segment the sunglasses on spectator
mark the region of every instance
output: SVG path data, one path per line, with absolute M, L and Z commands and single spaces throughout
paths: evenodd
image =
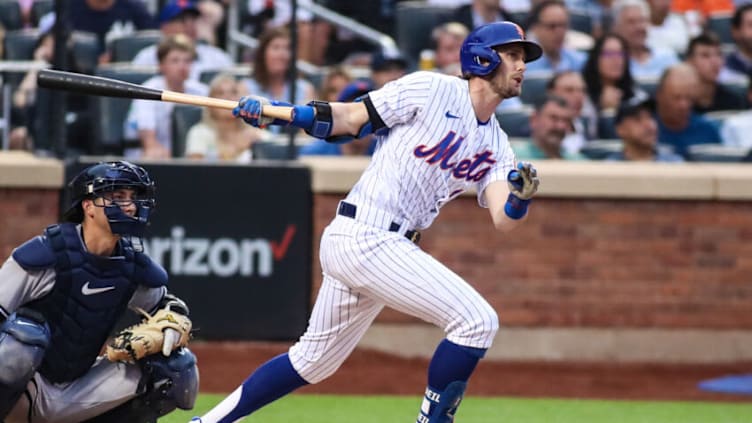
M 620 50 L 619 51 L 615 50 L 603 50 L 600 52 L 600 56 L 603 57 L 609 58 L 622 57 L 624 56 L 624 52 Z

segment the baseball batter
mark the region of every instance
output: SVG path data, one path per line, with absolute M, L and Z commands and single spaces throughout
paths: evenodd
M 324 278 L 306 331 L 290 350 L 259 367 L 238 389 L 205 415 L 193 419 L 207 423 L 235 421 L 303 385 L 320 382 L 334 373 L 349 355 L 382 308 L 387 306 L 442 327 L 447 337 L 438 345 L 428 370 L 428 385 L 417 419 L 418 423 L 451 423 L 467 384 L 478 362 L 491 345 L 499 326 L 496 312 L 471 285 L 418 247 L 419 231 L 430 226 L 442 206 L 469 188 L 476 188 L 480 205 L 489 209 L 493 226 L 504 233 L 520 224 L 539 183 L 535 169 L 528 163 L 517 164 L 505 133 L 500 128 L 493 112 L 502 100 L 519 95 L 526 63 L 541 56 L 541 47 L 525 39 L 522 29 L 514 23 L 497 22 L 473 30 L 461 47 L 462 78 L 418 71 L 388 84 L 353 103 L 312 102 L 305 106 L 296 106 L 292 123 L 263 117 L 263 104 L 278 104 L 259 97 L 243 98 L 234 112 L 251 125 L 288 124 L 302 128 L 314 136 L 336 142 L 373 132 L 380 136 L 374 158 L 354 188 L 338 206 L 335 217 L 322 236 L 320 254 Z

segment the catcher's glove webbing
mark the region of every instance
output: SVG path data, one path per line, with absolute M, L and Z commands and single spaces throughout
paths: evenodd
M 146 317 L 141 323 L 131 326 L 119 332 L 106 348 L 106 354 L 108 359 L 113 362 L 120 361 L 134 362 L 146 356 L 157 353 L 162 351 L 165 340 L 165 331 L 170 328 L 180 334 L 171 350 L 186 346 L 189 340 L 192 327 L 190 319 L 186 316 L 166 308 L 158 310 L 153 316 L 141 309 L 137 310 Z

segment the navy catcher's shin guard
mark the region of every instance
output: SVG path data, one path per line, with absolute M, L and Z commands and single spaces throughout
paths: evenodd
M 51 336 L 49 328 L 42 315 L 32 310 L 20 309 L 8 317 L 8 318 L 0 327 L 0 422 L 6 417 L 17 402 L 42 361 Z
M 449 384 L 443 392 L 435 392 L 429 388 L 426 391 L 420 413 L 417 419 L 417 423 L 453 423 L 455 414 L 464 394 L 467 384 L 466 382 L 456 381 Z
M 141 362 L 143 374 L 141 382 L 143 393 L 132 400 L 108 412 L 87 421 L 87 423 L 155 423 L 158 417 L 164 416 L 177 408 L 188 410 L 193 408 L 198 391 L 199 377 L 195 355 L 186 348 L 180 348 L 167 357 L 157 354 L 144 358 Z

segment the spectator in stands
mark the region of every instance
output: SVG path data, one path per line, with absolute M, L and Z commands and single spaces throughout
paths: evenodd
M 699 29 L 704 26 L 708 17 L 714 14 L 732 13 L 734 9 L 734 0 L 672 0 L 671 9 L 676 12 L 684 14 L 687 19 L 694 21 L 689 24 Z
M 682 63 L 673 66 L 666 70 L 659 81 L 656 96 L 658 125 L 659 131 L 659 142 L 673 147 L 676 153 L 686 157 L 689 145 L 711 143 L 721 143 L 720 135 L 716 125 L 700 115 L 693 112 L 693 106 L 699 84 L 699 78 L 694 68 L 686 64 Z
M 711 32 L 705 32 L 692 39 L 689 44 L 687 53 L 686 62 L 694 68 L 699 78 L 698 95 L 695 101 L 694 110 L 699 113 L 703 113 L 711 111 L 744 109 L 746 105 L 745 99 L 736 93 L 718 82 L 719 75 L 723 65 L 723 56 L 721 50 L 721 43 L 718 36 Z
M 298 35 L 297 44 L 298 59 L 317 65 L 323 65 L 329 38 L 332 32 L 332 27 L 326 22 L 315 19 L 312 13 L 303 6 L 314 2 L 310 0 L 298 0 L 298 5 L 296 17 Z M 240 4 L 247 3 L 248 11 L 250 16 L 248 33 L 257 38 L 264 32 L 273 28 L 289 26 L 292 13 L 290 0 L 277 1 L 261 0 L 246 0 Z
M 192 127 L 187 134 L 185 155 L 190 158 L 212 161 L 232 161 L 242 163 L 250 162 L 252 158 L 251 146 L 256 142 L 271 137 L 269 132 L 246 124 L 233 116 L 232 111 L 214 108 L 204 108 L 202 121 Z M 245 85 L 236 80 L 234 76 L 227 74 L 220 74 L 211 80 L 209 87 L 209 97 L 236 100 L 249 93 Z
M 199 80 L 202 72 L 209 70 L 225 69 L 234 66 L 232 58 L 224 51 L 213 45 L 197 42 L 197 23 L 201 13 L 196 3 L 191 0 L 169 0 L 162 9 L 159 16 L 160 28 L 163 38 L 182 33 L 191 39 L 196 47 L 196 58 L 191 67 L 190 77 L 195 80 Z M 158 65 L 157 54 L 157 44 L 143 48 L 134 58 L 132 64 L 142 66 L 154 66 Z
M 395 32 L 397 1 L 392 0 L 316 0 L 319 4 L 382 33 L 395 37 Z M 374 44 L 354 35 L 352 31 L 344 28 L 332 32 L 332 36 L 326 51 L 326 64 L 349 62 L 360 55 L 364 59 L 374 52 Z
M 651 47 L 672 50 L 678 55 L 683 55 L 686 51 L 688 40 L 695 34 L 691 34 L 689 25 L 682 14 L 671 11 L 672 0 L 648 0 L 648 4 L 650 9 L 650 27 L 649 25 L 646 44 Z
M 734 147 L 741 147 L 752 148 L 752 110 L 747 110 L 725 119 L 721 128 L 721 136 L 723 144 Z M 752 105 L 752 79 L 750 79 L 747 91 L 747 101 Z
M 315 139 L 309 143 L 300 147 L 298 152 L 300 156 L 313 155 L 340 156 L 355 156 L 372 155 L 376 147 L 377 137 L 373 134 L 366 135 L 368 136 L 344 143 L 333 143 L 320 139 Z M 366 94 L 371 90 L 370 85 L 362 81 L 358 81 L 347 86 L 335 100 L 338 102 L 349 102 L 353 101 L 357 98 Z
M 510 20 L 503 8 L 499 0 L 472 0 L 471 4 L 461 5 L 455 9 L 451 20 L 461 23 L 471 30 L 488 23 L 500 21 Z
M 567 152 L 562 146 L 564 138 L 571 127 L 573 112 L 568 102 L 564 98 L 553 96 L 547 96 L 536 108 L 530 117 L 531 138 L 523 143 L 515 143 L 513 147 L 517 160 L 554 159 L 581 160 L 586 158 L 580 154 Z
M 144 158 L 155 159 L 166 159 L 172 157 L 172 144 L 171 115 L 174 105 L 168 102 L 161 102 L 146 100 L 134 100 L 125 123 L 124 136 L 128 139 L 139 139 L 142 148 L 128 148 L 125 152 L 126 157 L 132 159 Z M 166 38 L 161 41 L 157 50 L 160 74 L 144 82 L 145 87 L 197 95 L 206 95 L 208 91 L 208 86 L 189 78 L 191 65 L 196 55 L 193 41 L 184 34 L 178 34 Z
M 398 79 L 406 73 L 408 67 L 408 63 L 406 59 L 400 55 L 391 55 L 377 51 L 372 56 L 370 65 L 371 73 L 372 89 L 378 89 L 388 82 Z
M 253 63 L 253 69 L 251 77 L 244 80 L 250 93 L 279 101 L 291 101 L 287 76 L 291 68 L 290 37 L 288 30 L 283 27 L 276 27 L 268 30 L 261 35 Z M 303 78 L 296 78 L 295 83 L 295 99 L 291 102 L 297 104 L 306 103 L 314 98 L 314 89 L 312 84 Z
M 352 82 L 353 78 L 347 69 L 342 66 L 336 66 L 329 69 L 321 85 L 321 94 L 318 96 L 325 101 L 333 102 L 337 101 L 341 92 Z
M 657 148 L 658 132 L 657 125 L 654 114 L 654 101 L 646 96 L 638 95 L 620 105 L 615 118 L 615 124 L 616 132 L 623 144 L 622 151 L 607 156 L 605 160 L 624 161 L 646 161 L 669 162 L 679 162 L 684 161 L 682 157 L 672 152 L 662 151 Z
M 726 68 L 732 71 L 752 79 L 752 3 L 747 3 L 740 6 L 735 10 L 731 23 L 732 28 L 731 31 L 735 44 L 736 48 L 726 59 Z
M 608 34 L 596 40 L 594 48 L 590 51 L 582 72 L 583 77 L 587 84 L 588 97 L 597 112 L 599 117 L 615 113 L 619 104 L 635 95 L 637 89 L 633 80 L 629 64 L 628 47 L 626 42 L 621 36 L 614 34 Z M 600 139 L 605 137 L 599 134 Z
M 562 143 L 562 147 L 569 153 L 578 152 L 587 141 L 597 138 L 597 113 L 587 96 L 587 88 L 581 73 L 573 71 L 567 71 L 555 74 L 547 84 L 547 94 L 565 99 L 572 111 L 572 122 Z
M 590 17 L 592 29 L 590 34 L 595 38 L 599 38 L 611 30 L 613 19 L 613 13 L 612 8 L 613 0 L 565 0 L 568 9 L 572 12 L 586 15 Z
M 101 52 L 100 63 L 109 62 L 109 57 L 106 52 L 106 43 L 111 39 L 127 35 L 137 30 L 155 29 L 157 25 L 154 18 L 146 8 L 145 3 L 140 0 L 70 0 L 68 14 L 74 30 L 90 32 L 96 34 L 99 39 Z
M 530 13 L 528 26 L 530 33 L 530 38 L 538 42 L 543 50 L 543 56 L 539 59 L 528 64 L 526 71 L 531 72 L 542 71 L 561 72 L 571 70 L 580 71 L 585 61 L 586 55 L 582 52 L 571 49 L 565 47 L 565 37 L 570 24 L 569 15 L 563 0 L 544 0 L 534 6 Z
M 461 73 L 460 56 L 459 54 L 462 43 L 469 33 L 469 29 L 459 22 L 447 22 L 436 27 L 432 32 L 432 38 L 434 50 L 433 64 L 436 71 L 446 74 L 459 76 Z
M 620 35 L 627 41 L 630 60 L 630 65 L 632 76 L 637 79 L 648 78 L 657 78 L 665 69 L 679 61 L 677 54 L 672 50 L 650 45 L 647 42 L 648 29 L 650 21 L 650 10 L 645 0 L 618 0 L 614 5 L 614 32 Z

